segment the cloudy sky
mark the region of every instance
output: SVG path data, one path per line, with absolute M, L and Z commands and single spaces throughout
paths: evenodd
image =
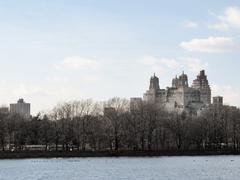
M 190 84 L 202 68 L 206 70 L 211 86 L 214 95 L 222 95 L 225 99 L 225 103 L 240 106 L 240 0 L 203 0 L 199 1 L 185 0 L 130 0 L 123 0 L 119 1 L 111 0 L 45 0 L 38 1 L 32 0 L 0 0 L 0 104 L 8 104 L 15 101 L 21 97 L 32 104 L 32 110 L 33 114 L 39 111 L 48 109 L 62 101 L 86 98 L 93 98 L 97 100 L 104 100 L 114 96 L 124 97 L 141 96 L 148 87 L 150 76 L 155 72 L 160 79 L 160 87 L 164 88 L 170 85 L 172 77 L 184 71 L 188 74 Z

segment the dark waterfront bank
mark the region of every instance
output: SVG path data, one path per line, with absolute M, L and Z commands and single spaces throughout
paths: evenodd
M 63 158 L 84 157 L 150 157 L 171 156 L 209 156 L 230 155 L 240 155 L 240 151 L 229 150 L 223 151 L 127 151 L 109 152 L 111 151 L 94 152 L 86 151 L 82 152 L 76 151 L 72 152 L 54 151 L 50 152 L 42 151 L 22 151 L 12 152 L 8 151 L 0 152 L 0 159 L 14 159 L 35 158 Z

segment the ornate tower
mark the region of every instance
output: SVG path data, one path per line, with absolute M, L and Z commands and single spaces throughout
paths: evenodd
M 202 70 L 195 80 L 193 82 L 192 87 L 199 90 L 200 91 L 201 101 L 206 105 L 212 104 L 211 103 L 211 88 L 210 88 L 208 80 L 204 70 Z
M 150 82 L 149 90 L 156 90 L 156 91 L 160 89 L 159 84 L 159 78 L 155 76 L 155 74 L 154 72 L 154 76 L 151 77 Z
M 182 76 L 181 74 L 178 78 L 177 75 L 172 81 L 172 87 L 176 88 L 183 87 L 188 87 L 188 77 L 183 71 Z
M 150 78 L 150 82 L 149 89 L 145 94 L 144 93 L 143 100 L 149 103 L 154 103 L 156 102 L 156 98 L 157 94 L 158 93 L 160 89 L 159 83 L 159 79 L 155 74 Z

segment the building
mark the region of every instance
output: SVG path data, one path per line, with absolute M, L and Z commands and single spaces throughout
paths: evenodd
M 142 108 L 143 105 L 142 98 L 130 98 L 130 108 L 131 112 L 133 112 L 137 111 Z
M 8 114 L 9 112 L 9 108 L 4 106 L 3 106 L 1 107 L 0 108 L 0 114 Z
M 105 107 L 104 110 L 104 116 L 113 116 L 116 112 L 115 108 L 111 107 Z
M 199 72 L 201 73 L 196 77 L 198 78 L 194 80 L 192 86 L 193 88 L 199 90 L 200 94 L 200 98 L 203 103 L 207 105 L 210 105 L 211 103 L 211 91 L 207 77 L 204 70 L 203 70 Z
M 25 104 L 24 99 L 19 99 L 17 103 L 10 104 L 10 113 L 13 114 L 17 114 L 21 115 L 26 118 L 30 118 L 30 110 L 31 106 L 30 103 L 26 103 Z
M 215 106 L 219 106 L 217 107 L 223 106 L 223 97 L 219 96 L 215 96 L 217 97 L 213 97 L 213 105 Z
M 184 72 L 178 77 L 177 75 L 172 81 L 172 86 L 165 89 L 161 89 L 159 83 L 159 78 L 155 74 L 150 78 L 150 82 L 149 89 L 144 93 L 143 98 L 131 98 L 130 101 L 131 111 L 136 110 L 137 104 L 145 103 L 150 104 L 154 104 L 158 108 L 162 108 L 169 112 L 175 111 L 180 113 L 184 111 L 191 114 L 198 114 L 198 112 L 207 107 L 211 104 L 211 89 L 206 75 L 203 69 L 193 82 L 190 88 L 188 81 L 188 76 Z

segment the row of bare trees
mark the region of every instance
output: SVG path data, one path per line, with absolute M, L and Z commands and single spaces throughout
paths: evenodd
M 26 149 L 27 145 L 41 145 L 45 150 L 68 151 L 74 150 L 83 151 L 89 150 L 94 151 L 117 151 L 121 150 L 142 151 L 157 151 L 184 150 L 221 149 L 225 148 L 240 149 L 240 110 L 237 108 L 226 106 L 211 107 L 199 116 L 190 116 L 185 113 L 168 113 L 152 105 L 143 105 L 135 111 L 129 112 L 129 100 L 118 98 L 113 98 L 105 102 L 95 102 L 92 100 L 83 100 L 63 103 L 58 105 L 49 114 L 40 114 L 29 119 L 25 119 L 19 115 L 15 115 L 4 113 L 0 114 L 0 144 L 3 150 L 15 149 L 20 150 Z

